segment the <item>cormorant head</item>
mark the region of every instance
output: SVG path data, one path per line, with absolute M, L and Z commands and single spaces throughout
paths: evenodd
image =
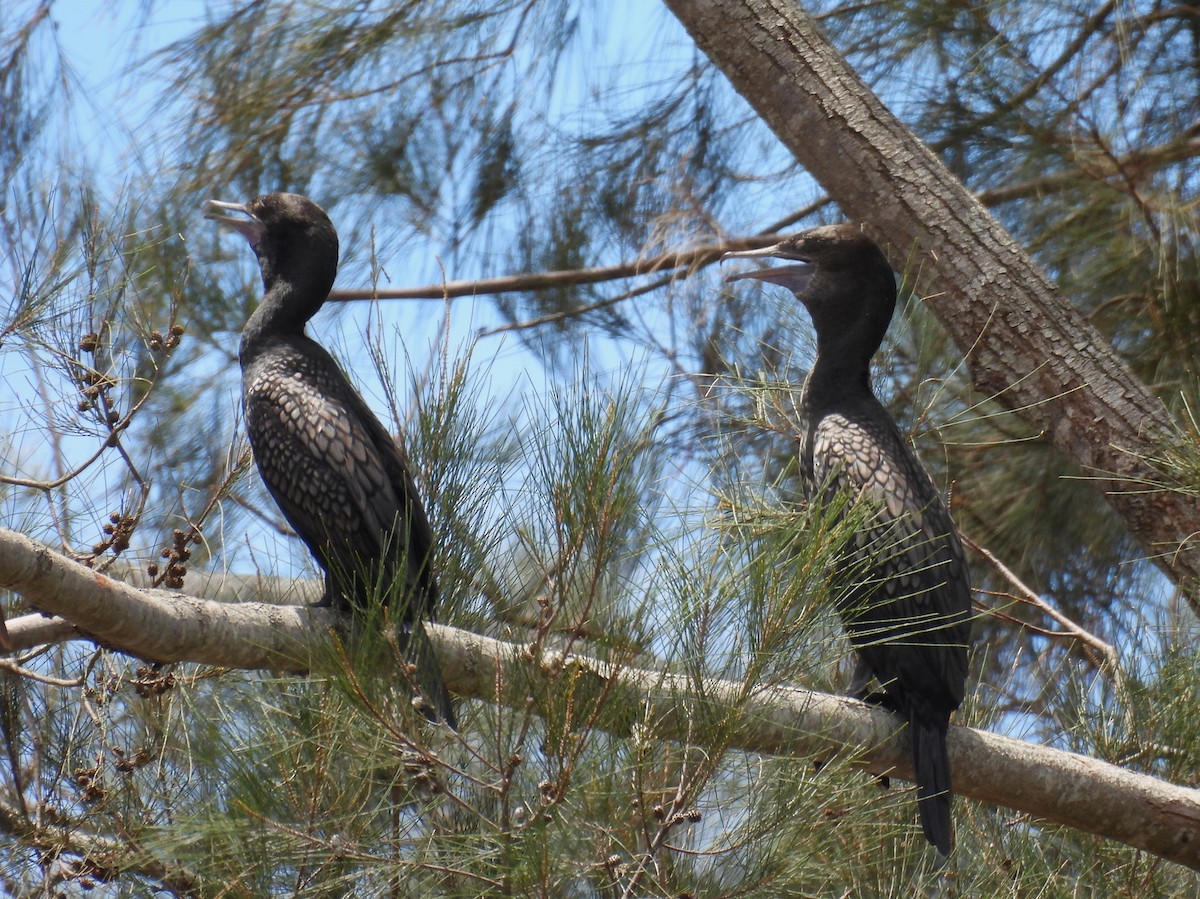
M 726 253 L 722 258 L 779 259 L 792 263 L 731 274 L 726 281 L 753 279 L 781 285 L 791 290 L 809 311 L 819 337 L 838 338 L 855 333 L 871 355 L 878 348 L 894 311 L 896 296 L 895 276 L 880 248 L 855 225 L 845 223 L 808 229 L 767 248 Z
M 205 217 L 232 228 L 247 239 L 258 258 L 265 288 L 269 296 L 277 286 L 283 288 L 303 321 L 311 317 L 325 300 L 332 286 L 338 264 L 338 241 L 336 232 L 326 212 L 306 197 L 288 193 L 270 193 L 241 204 L 210 200 L 206 205 Z M 221 211 L 238 214 L 227 215 Z

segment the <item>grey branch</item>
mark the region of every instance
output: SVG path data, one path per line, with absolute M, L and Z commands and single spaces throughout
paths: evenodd
M 16 592 L 41 613 L 11 620 L 17 636 L 11 638 L 14 650 L 28 649 L 44 637 L 70 627 L 79 636 L 152 662 L 192 661 L 235 668 L 306 672 L 314 636 L 337 624 L 341 617 L 328 611 L 297 606 L 257 603 L 219 603 L 165 590 L 140 589 L 91 570 L 20 533 L 0 527 L 0 588 Z
M 877 774 L 911 777 L 907 737 L 892 715 L 850 699 L 799 689 L 772 686 L 746 697 L 744 685 L 714 678 L 699 684 L 687 676 L 663 671 L 614 666 L 590 658 L 549 653 L 533 656 L 528 644 L 514 644 L 435 624 L 429 630 L 451 689 L 460 695 L 523 705 L 530 684 L 551 690 L 564 669 L 611 684 L 609 709 L 642 708 L 658 739 L 686 741 L 699 704 L 721 707 L 739 715 L 730 744 L 735 749 L 777 755 L 852 753 L 855 763 Z M 330 610 L 252 602 L 227 604 L 165 591 L 139 589 L 94 572 L 15 531 L 0 528 L 0 587 L 14 591 L 42 613 L 70 623 L 77 634 L 143 659 L 282 671 L 306 671 L 314 646 L 342 619 Z M 1200 793 L 1084 756 L 1030 744 L 964 727 L 952 727 L 948 744 L 959 794 L 1119 841 L 1200 871 Z M 14 619 L 8 628 L 15 645 L 22 649 L 47 636 L 36 614 Z M 628 727 L 627 717 L 600 720 L 613 731 Z M 522 685 L 510 695 L 503 684 Z

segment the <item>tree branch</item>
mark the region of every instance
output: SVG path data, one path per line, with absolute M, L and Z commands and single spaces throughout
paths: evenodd
M 457 694 L 524 706 L 531 685 L 553 691 L 562 673 L 595 678 L 611 712 L 598 715 L 598 725 L 621 734 L 629 727 L 628 709 L 645 709 L 659 740 L 687 741 L 700 705 L 738 716 L 728 745 L 736 750 L 781 755 L 852 752 L 855 764 L 877 773 L 912 778 L 907 734 L 891 714 L 850 699 L 798 689 L 771 686 L 747 697 L 744 684 L 715 679 L 698 683 L 689 676 L 663 671 L 614 666 L 591 658 L 548 653 L 533 657 L 528 644 L 518 645 L 434 624 L 429 629 L 449 685 Z M 287 671 L 305 671 L 313 647 L 342 618 L 330 610 L 249 603 L 228 605 L 163 591 L 143 591 L 101 575 L 16 532 L 0 528 L 0 587 L 16 591 L 41 612 L 64 616 L 85 633 L 111 647 L 144 659 Z M 1022 742 L 964 727 L 952 727 L 948 745 L 956 776 L 956 793 L 1119 841 L 1200 871 L 1200 793 L 1083 756 Z M 14 643 L 30 636 L 21 617 L 9 626 Z
M 771 245 L 779 240 L 778 236 L 765 234 L 699 246 L 690 250 L 666 252 L 646 259 L 640 259 L 609 266 L 521 274 L 466 281 L 447 281 L 440 284 L 383 290 L 373 289 L 334 290 L 328 295 L 331 301 L 342 302 L 366 299 L 443 299 L 526 291 L 597 283 L 685 268 L 688 272 L 720 260 L 723 253 L 743 249 L 754 249 Z
M 1184 495 L 1154 463 L 1179 437 L 1167 411 L 975 197 L 868 89 L 794 0 L 664 0 L 697 43 L 850 218 L 865 222 L 872 233 L 889 241 L 901 257 L 915 253 L 938 287 L 925 299 L 966 357 L 975 389 L 1020 412 L 1084 470 L 1126 522 L 1147 553 L 1188 595 L 1195 611 L 1200 612 L 1200 497 Z
M 980 202 L 989 207 L 1019 200 L 1041 197 L 1063 190 L 1086 180 L 1105 181 L 1138 177 L 1176 163 L 1193 159 L 1200 154 L 1200 137 L 1195 136 L 1193 127 L 1179 138 L 1157 146 L 1135 150 L 1118 157 L 1096 151 L 1095 147 L 1085 146 L 1075 157 L 1076 167 L 1061 171 L 1054 171 L 1038 177 L 981 190 L 976 195 Z
M 1083 49 L 1091 38 L 1102 26 L 1116 7 L 1114 0 L 1109 0 L 1100 9 L 1096 11 L 1083 23 L 1076 34 L 1061 51 L 1058 57 L 1047 64 L 1023 86 L 990 111 L 956 127 L 956 133 L 977 133 L 1028 102 L 1060 71 L 1066 67 Z M 947 149 L 953 144 L 954 138 L 948 137 L 934 146 L 935 153 Z
M 221 604 L 166 590 L 140 590 L 88 568 L 19 533 L 0 527 L 0 588 L 14 591 L 42 613 L 61 617 L 72 624 L 85 638 L 152 662 L 192 661 L 228 667 L 299 672 L 308 670 L 313 638 L 338 623 L 342 616 L 325 609 L 255 603 Z M 30 648 L 23 638 L 39 633 L 34 615 L 11 621 L 19 636 L 12 639 L 14 649 Z
M 150 850 L 131 842 L 112 839 L 90 833 L 76 823 L 70 826 L 32 822 L 18 809 L 0 801 L 0 831 L 56 858 L 61 865 L 75 869 L 75 876 L 90 875 L 98 879 L 109 880 L 121 873 L 133 872 L 158 882 L 177 896 L 205 896 L 202 879 L 178 864 L 157 859 Z M 53 814 L 43 817 L 53 820 Z
M 799 209 L 755 235 L 734 238 L 681 251 L 670 251 L 645 259 L 638 259 L 609 266 L 512 275 L 467 281 L 452 281 L 415 287 L 380 290 L 373 288 L 357 288 L 330 291 L 329 299 L 336 302 L 364 300 L 440 300 L 599 283 L 651 274 L 671 272 L 686 267 L 686 276 L 719 260 L 727 252 L 771 246 L 779 240 L 779 232 L 817 212 L 831 201 L 822 198 Z M 597 303 L 584 309 L 569 310 L 528 323 L 520 323 L 519 327 L 530 327 L 615 304 L 661 286 L 665 282 L 661 281 Z M 499 328 L 487 333 L 499 333 Z
M 781 238 L 781 233 L 832 202 L 824 197 L 771 224 L 757 234 L 694 247 L 690 250 L 666 252 L 643 260 L 633 260 L 609 266 L 527 273 L 474 280 L 451 281 L 396 289 L 350 288 L 331 291 L 330 300 L 337 302 L 368 300 L 441 300 L 607 282 L 687 268 L 687 275 L 718 261 L 725 252 L 770 246 Z M 975 197 L 987 207 L 1058 192 L 1085 179 L 1098 180 L 1127 176 L 1131 172 L 1140 174 L 1200 156 L 1200 139 L 1191 130 L 1177 139 L 1158 146 L 1134 150 L 1117 158 L 1097 152 L 1081 151 L 1080 168 L 1051 172 L 1042 176 L 978 191 Z M 641 288 L 581 309 L 546 316 L 518 326 L 531 327 L 612 305 L 646 292 Z M 515 326 L 504 326 L 485 333 L 492 334 Z M 660 280 L 648 288 L 663 286 Z

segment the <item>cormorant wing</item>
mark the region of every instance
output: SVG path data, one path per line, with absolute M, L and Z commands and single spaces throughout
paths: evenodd
M 961 703 L 967 664 L 970 600 L 965 562 L 953 523 L 934 486 L 898 430 L 886 416 L 833 413 L 818 420 L 811 436 L 814 483 L 824 490 L 845 491 L 857 502 L 871 503 L 869 525 L 853 537 L 846 549 L 847 595 L 842 597 L 851 639 L 882 684 L 892 680 L 917 705 L 926 700 L 946 713 Z
M 351 577 L 362 570 L 364 560 L 407 557 L 406 586 L 414 614 L 425 614 L 437 599 L 433 577 L 424 564 L 432 544 L 432 531 L 398 446 L 354 390 L 331 356 L 314 342 L 300 336 L 305 345 L 300 353 L 272 354 L 264 364 L 279 370 L 254 372 L 246 397 L 247 422 L 265 416 L 278 416 L 258 433 L 285 433 L 288 439 L 259 441 L 255 454 L 265 483 L 286 517 L 328 572 L 338 577 Z

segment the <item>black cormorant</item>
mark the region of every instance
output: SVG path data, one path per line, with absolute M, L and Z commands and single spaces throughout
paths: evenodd
M 453 706 L 421 621 L 433 617 L 439 590 L 430 566 L 433 534 L 403 452 L 351 384 L 330 354 L 304 333 L 305 325 L 327 299 L 338 267 L 338 238 L 327 213 L 305 196 L 274 192 L 241 204 L 210 201 L 205 215 L 244 235 L 259 259 L 265 296 L 243 328 L 239 351 L 247 432 L 261 478 L 289 522 L 313 554 L 325 574 L 324 606 L 362 611 L 373 592 L 391 604 L 403 630 L 404 645 L 427 716 L 455 726 Z
M 820 502 L 843 490 L 872 504 L 868 525 L 848 543 L 839 563 L 839 611 L 859 658 L 850 692 L 860 698 L 876 700 L 904 717 L 910 726 L 920 817 L 925 837 L 945 856 L 953 847 L 951 772 L 945 744 L 950 716 L 963 700 L 970 632 L 970 578 L 960 542 L 946 507 L 929 476 L 871 388 L 869 367 L 893 315 L 897 294 L 894 274 L 879 247 L 855 226 L 844 224 L 809 229 L 766 249 L 725 254 L 725 258 L 772 257 L 793 263 L 731 275 L 728 281 L 749 278 L 786 286 L 809 311 L 817 336 L 817 355 L 801 391 L 800 471 L 808 500 Z M 867 693 L 872 676 L 877 680 L 883 695 Z

